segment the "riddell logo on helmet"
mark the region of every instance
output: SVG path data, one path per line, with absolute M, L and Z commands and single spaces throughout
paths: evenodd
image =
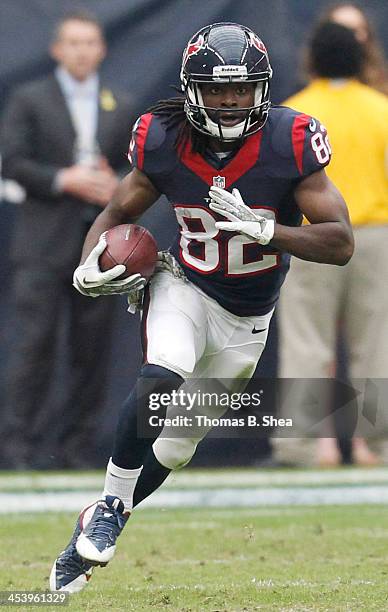
M 247 67 L 239 65 L 223 65 L 221 66 L 215 66 L 213 69 L 213 77 L 233 76 L 246 77 L 247 75 Z

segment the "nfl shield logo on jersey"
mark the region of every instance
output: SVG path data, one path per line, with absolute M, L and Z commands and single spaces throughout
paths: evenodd
M 215 177 L 213 177 L 213 186 L 220 188 L 225 189 L 225 178 L 219 175 Z

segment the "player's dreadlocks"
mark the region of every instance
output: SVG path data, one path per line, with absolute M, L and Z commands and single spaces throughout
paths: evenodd
M 174 144 L 176 149 L 179 153 L 188 141 L 191 140 L 192 150 L 198 153 L 203 154 L 206 148 L 207 142 L 207 137 L 196 130 L 190 123 L 187 118 L 184 108 L 185 98 L 180 96 L 168 99 L 162 99 L 146 110 L 162 118 L 163 123 L 167 126 L 172 126 L 179 125 L 177 137 Z

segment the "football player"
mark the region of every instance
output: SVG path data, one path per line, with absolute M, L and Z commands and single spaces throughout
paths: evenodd
M 87 236 L 80 264 L 74 274 L 74 286 L 87 297 L 126 292 L 132 310 L 141 305 L 144 360 L 137 383 L 122 408 L 101 499 L 81 513 L 70 543 L 54 562 L 50 579 L 50 589 L 77 592 L 85 586 L 95 565 L 105 566 L 114 555 L 117 540 L 134 506 L 160 486 L 171 470 L 187 465 L 208 428 L 193 432 L 192 437 L 164 436 L 162 418 L 152 437 L 137 436 L 137 416 L 148 410 L 150 394 L 172 393 L 192 378 L 235 380 L 234 390 L 242 387 L 241 380 L 251 377 L 265 346 L 270 320 L 292 255 L 307 260 L 344 266 L 353 253 L 353 239 L 345 202 L 324 172 L 331 155 L 327 132 L 319 120 L 285 107 L 270 106 L 270 82 L 272 71 L 264 42 L 249 28 L 233 23 L 217 23 L 203 28 L 192 37 L 184 51 L 180 78 L 184 96 L 160 102 L 137 120 L 128 152 L 133 169 L 122 181 L 111 202 L 97 218 Z M 120 265 L 102 273 L 97 261 L 105 246 L 104 232 L 117 224 L 134 222 L 164 193 L 173 206 L 181 229 L 168 253 L 162 253 L 158 269 L 145 289 L 143 303 L 140 298 L 146 281 L 136 274 L 125 280 L 115 280 L 125 269 Z M 300 225 L 304 214 L 310 224 Z

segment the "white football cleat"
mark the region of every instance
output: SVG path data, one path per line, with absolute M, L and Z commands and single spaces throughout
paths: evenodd
M 68 546 L 60 554 L 54 562 L 50 575 L 49 584 L 51 591 L 63 591 L 71 593 L 76 593 L 82 590 L 88 583 L 91 577 L 94 566 L 79 555 L 76 549 L 76 542 L 83 529 L 86 525 L 88 521 L 88 511 L 90 516 L 90 509 L 95 507 L 93 504 L 82 511 L 78 517 L 74 532 Z
M 83 559 L 93 565 L 99 565 L 104 566 L 112 559 L 115 553 L 117 537 L 120 535 L 127 521 L 128 515 L 124 515 L 124 504 L 119 498 L 112 496 L 106 496 L 105 499 L 99 501 L 92 507 L 94 511 L 87 525 L 79 535 L 76 544 L 76 550 Z

